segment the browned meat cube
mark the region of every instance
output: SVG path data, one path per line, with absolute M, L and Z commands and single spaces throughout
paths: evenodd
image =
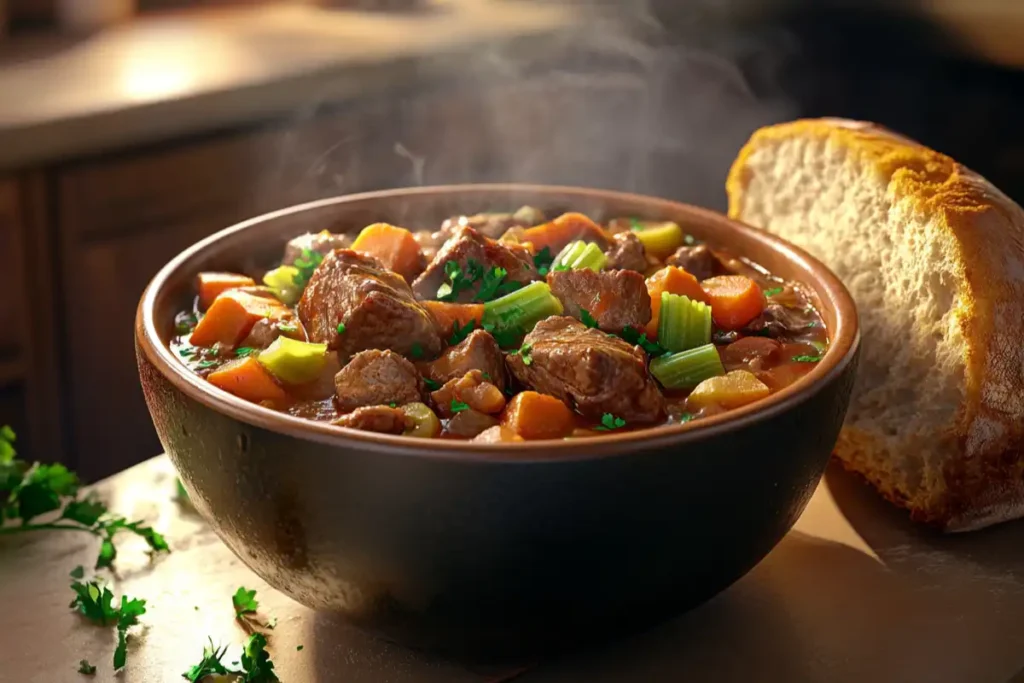
M 352 243 L 352 238 L 344 234 L 337 234 L 324 230 L 318 233 L 308 233 L 294 238 L 287 243 L 282 261 L 283 265 L 292 265 L 306 250 L 325 255 L 336 249 L 346 248 Z
M 615 234 L 611 245 L 606 253 L 608 261 L 605 267 L 609 270 L 630 270 L 644 273 L 648 268 L 648 263 L 644 246 L 634 232 L 630 231 Z
M 368 350 L 356 354 L 334 377 L 336 394 L 335 403 L 340 413 L 348 413 L 360 407 L 394 404 L 399 406 L 406 403 L 422 401 L 425 387 L 421 377 L 413 364 L 393 351 Z
M 706 245 L 685 246 L 679 247 L 676 252 L 665 260 L 665 265 L 670 265 L 680 267 L 693 275 L 696 279 L 701 281 L 721 273 L 721 265 L 710 249 Z
M 479 370 L 472 370 L 462 377 L 451 380 L 438 390 L 432 392 L 431 397 L 441 415 L 449 418 L 458 413 L 457 404 L 463 403 L 473 410 L 487 414 L 498 414 L 504 409 L 506 402 L 505 396 L 499 388 L 485 379 Z
M 581 320 L 583 309 L 594 319 L 602 331 L 619 333 L 626 327 L 643 330 L 652 317 L 651 301 L 643 275 L 633 270 L 624 270 L 595 272 L 588 269 L 556 271 L 549 274 L 548 282 L 552 292 L 562 303 L 566 314 Z
M 471 370 L 478 370 L 482 372 L 485 379 L 503 391 L 506 386 L 506 374 L 503 356 L 497 343 L 487 331 L 477 329 L 470 333 L 462 342 L 445 350 L 439 358 L 431 362 L 418 364 L 424 375 L 439 384 L 444 384 L 450 380 L 461 377 Z
M 455 414 L 448 422 L 445 430 L 448 435 L 464 438 L 472 438 L 492 427 L 499 425 L 499 421 L 496 417 L 470 409 Z
M 585 326 L 570 317 L 552 317 L 538 323 L 526 337 L 521 352 L 507 356 L 506 361 L 511 373 L 518 381 L 531 389 L 557 397 L 573 407 L 586 418 L 599 421 L 606 412 L 631 423 L 650 423 L 659 421 L 664 416 L 665 400 L 647 370 L 647 360 L 644 352 L 619 338 Z
M 401 276 L 386 269 L 377 260 L 350 250 L 336 250 L 327 256 L 313 274 L 298 304 L 298 312 L 311 342 L 328 343 L 329 348 L 337 350 L 343 363 L 353 354 L 366 349 L 390 349 L 406 355 L 434 357 L 442 350 L 442 340 L 432 315 L 415 299 L 409 286 Z
M 413 283 L 412 288 L 418 298 L 426 300 L 437 299 L 439 287 L 450 282 L 445 266 L 449 261 L 457 263 L 463 274 L 473 281 L 455 293 L 454 301 L 465 302 L 473 301 L 480 289 L 484 274 L 494 268 L 502 268 L 507 272 L 503 281 L 526 284 L 539 278 L 533 263 L 532 254 L 525 246 L 488 239 L 469 226 L 462 226 L 444 245 L 424 271 Z
M 393 408 L 387 405 L 360 407 L 334 421 L 334 425 L 365 431 L 390 434 L 403 434 L 412 422 L 400 408 Z
M 483 213 L 470 216 L 455 216 L 444 221 L 439 232 L 446 236 L 451 236 L 461 227 L 467 225 L 473 228 L 486 237 L 496 239 L 502 236 L 508 229 L 516 227 L 526 228 L 541 224 L 546 220 L 544 215 L 540 210 L 527 206 L 523 206 L 514 213 Z

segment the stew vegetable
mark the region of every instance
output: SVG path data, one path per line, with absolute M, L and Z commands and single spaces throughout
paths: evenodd
M 206 272 L 197 275 L 194 305 L 178 314 L 171 349 L 186 366 L 222 390 L 271 409 L 348 428 L 426 438 L 449 438 L 496 442 L 585 437 L 703 418 L 747 405 L 784 388 L 811 370 L 827 350 L 827 332 L 802 283 L 780 280 L 749 260 L 693 239 L 677 223 L 623 218 L 600 225 L 581 213 L 566 213 L 549 220 L 537 210 L 526 206 L 514 213 L 451 217 L 437 230 L 411 231 L 381 222 L 368 226 L 354 239 L 325 231 L 296 237 L 287 244 L 280 264 L 255 279 L 246 274 Z

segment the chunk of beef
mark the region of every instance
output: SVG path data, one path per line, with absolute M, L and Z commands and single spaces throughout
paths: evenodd
M 388 350 L 368 350 L 356 354 L 335 376 L 335 402 L 340 413 L 348 413 L 360 407 L 382 405 L 393 403 L 402 404 L 422 401 L 425 386 L 421 377 L 412 363 L 398 354 Z
M 301 341 L 306 341 L 307 337 L 303 325 L 296 315 L 290 312 L 278 318 L 262 318 L 255 323 L 247 336 L 240 345 L 246 347 L 265 349 L 280 336 L 284 336 Z
M 448 422 L 445 430 L 448 435 L 464 438 L 472 438 L 493 427 L 499 425 L 499 420 L 495 417 L 472 409 L 468 409 L 455 414 Z
M 512 243 L 500 242 L 487 238 L 469 226 L 461 226 L 444 245 L 424 271 L 413 283 L 412 288 L 419 299 L 436 299 L 438 290 L 449 279 L 444 269 L 449 261 L 456 262 L 465 274 L 473 270 L 472 262 L 479 271 L 475 282 L 457 293 L 456 300 L 462 302 L 472 301 L 478 292 L 483 279 L 482 274 L 497 266 L 506 270 L 505 281 L 526 284 L 539 278 L 530 251 L 524 246 Z
M 636 271 L 628 270 L 594 272 L 588 269 L 556 271 L 549 274 L 548 282 L 552 292 L 562 303 L 566 314 L 581 320 L 584 309 L 596 320 L 599 329 L 608 332 L 621 332 L 626 326 L 642 330 L 652 318 L 651 302 L 644 277 Z
M 311 342 L 326 343 L 333 350 L 337 350 L 343 362 L 353 354 L 366 349 L 389 349 L 408 355 L 416 349 L 429 358 L 437 355 L 442 350 L 442 340 L 433 317 L 422 304 L 416 301 L 409 286 L 401 276 L 386 269 L 376 259 L 348 250 L 337 250 L 327 255 L 313 274 L 298 304 L 298 312 Z M 338 331 L 339 323 L 344 325 L 343 332 Z
M 504 409 L 506 403 L 505 396 L 500 389 L 486 379 L 479 370 L 472 370 L 461 377 L 450 380 L 442 387 L 430 395 L 442 417 L 451 417 L 457 413 L 452 402 L 467 404 L 471 409 L 487 414 L 498 414 Z
M 631 346 L 621 339 L 587 327 L 572 318 L 552 317 L 538 323 L 525 339 L 524 345 L 529 343 L 528 364 L 522 353 L 505 357 L 507 364 L 513 376 L 524 385 L 539 392 L 550 394 L 563 400 L 589 419 L 599 421 L 606 412 L 632 423 L 649 423 L 659 421 L 664 414 L 664 399 L 655 383 L 648 374 L 646 356 L 641 349 Z
M 781 353 L 782 345 L 773 339 L 762 337 L 753 336 L 741 338 L 731 343 L 723 349 L 721 353 L 722 361 L 728 370 L 739 369 L 745 369 L 756 372 L 762 370 L 767 365 L 777 361 Z
M 742 333 L 746 335 L 757 335 L 770 337 L 776 339 L 792 339 L 810 330 L 818 325 L 818 318 L 814 310 L 808 307 L 800 308 L 786 306 L 776 303 L 768 303 L 762 313 L 743 328 Z
M 461 377 L 472 370 L 480 370 L 488 380 L 503 391 L 506 386 L 506 375 L 503 357 L 498 344 L 488 332 L 478 329 L 471 332 L 462 342 L 445 350 L 439 358 L 433 361 L 418 364 L 425 376 L 440 384 L 444 384 L 450 380 Z
M 630 231 L 615 234 L 611 245 L 606 253 L 607 259 L 606 268 L 610 270 L 622 269 L 636 271 L 642 273 L 646 272 L 648 265 L 645 248 L 634 232 Z
M 366 431 L 389 434 L 403 434 L 411 425 L 411 420 L 400 408 L 393 408 L 387 405 L 377 405 L 357 408 L 352 412 L 342 416 L 333 422 L 334 425 Z
M 705 244 L 679 247 L 676 252 L 665 260 L 665 264 L 682 268 L 691 274 L 698 280 L 703 280 L 725 272 L 720 263 L 712 252 Z
M 546 220 L 544 214 L 539 210 L 525 205 L 513 213 L 482 213 L 470 216 L 461 215 L 450 218 L 444 221 L 439 232 L 447 237 L 454 235 L 460 227 L 468 225 L 486 237 L 494 239 L 498 238 L 511 228 L 519 227 L 525 228 L 540 224 Z
M 292 265 L 302 254 L 306 250 L 319 253 L 325 256 L 336 249 L 346 248 L 352 243 L 352 238 L 345 234 L 337 234 L 324 230 L 318 233 L 308 233 L 294 238 L 287 243 L 282 261 L 283 265 Z

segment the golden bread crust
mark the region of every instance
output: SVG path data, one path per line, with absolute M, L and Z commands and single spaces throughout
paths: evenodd
M 979 175 L 942 154 L 872 124 L 838 119 L 802 120 L 761 129 L 754 134 L 733 163 L 726 185 L 730 217 L 742 220 L 743 197 L 752 176 L 746 160 L 761 146 L 786 139 L 806 137 L 826 139 L 828 144 L 843 146 L 870 163 L 887 184 L 892 200 L 907 203 L 952 235 L 959 250 L 958 278 L 964 304 L 958 315 L 966 345 L 964 361 L 966 390 L 956 421 L 946 435 L 936 434 L 937 441 L 952 438 L 955 455 L 944 464 L 945 491 L 927 501 L 909 501 L 897 491 L 886 472 L 872 471 L 863 454 L 879 448 L 881 442 L 867 433 L 846 427 L 835 450 L 846 466 L 864 475 L 887 499 L 910 510 L 913 518 L 953 531 L 969 530 L 1024 516 L 1024 210 Z

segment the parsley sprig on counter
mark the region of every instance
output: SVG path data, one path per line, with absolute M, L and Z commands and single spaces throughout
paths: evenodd
M 169 547 L 163 536 L 152 528 L 139 521 L 129 522 L 126 518 L 110 514 L 106 505 L 92 494 L 79 498 L 80 481 L 76 475 L 61 464 L 30 463 L 16 458 L 17 452 L 14 446 L 16 435 L 9 426 L 0 427 L 0 535 L 47 530 L 57 531 L 62 530 L 87 532 L 102 539 L 95 564 L 96 569 L 112 566 L 117 554 L 114 537 L 122 531 L 132 533 L 142 538 L 153 552 L 169 551 Z M 50 517 L 49 521 L 39 522 L 33 521 L 45 515 Z
M 232 597 L 232 602 L 235 610 L 236 618 L 241 618 L 247 615 L 255 614 L 259 606 L 259 602 L 255 599 L 256 589 L 247 589 L 241 585 Z
M 126 662 L 128 629 L 138 624 L 138 617 L 146 613 L 146 600 L 132 598 L 122 595 L 119 607 L 114 607 L 114 596 L 111 590 L 95 581 L 84 582 L 75 581 L 70 585 L 76 595 L 69 606 L 90 621 L 99 625 L 116 625 L 118 636 L 118 643 L 113 656 L 113 665 L 115 670 L 123 668 Z M 92 667 L 94 673 L 96 667 Z
M 234 675 L 240 683 L 270 683 L 280 681 L 274 670 L 274 666 L 266 649 L 267 645 L 266 637 L 259 633 L 253 633 L 244 644 L 240 662 L 242 667 L 236 669 L 225 666 L 222 661 L 227 651 L 227 646 L 217 648 L 211 640 L 204 648 L 202 660 L 183 673 L 181 676 L 192 683 L 197 683 L 207 676 L 214 675 Z

